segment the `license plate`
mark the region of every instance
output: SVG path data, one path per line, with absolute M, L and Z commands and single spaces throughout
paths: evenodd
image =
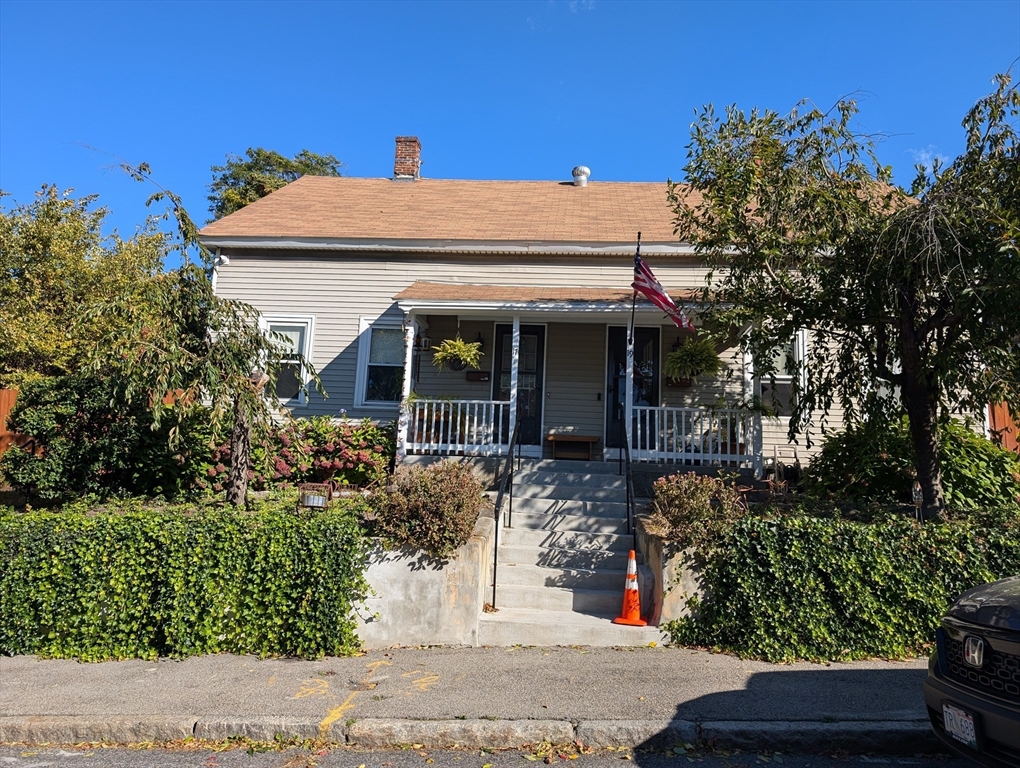
M 955 739 L 973 748 L 977 747 L 976 729 L 973 715 L 952 705 L 943 703 L 943 711 L 945 730 Z

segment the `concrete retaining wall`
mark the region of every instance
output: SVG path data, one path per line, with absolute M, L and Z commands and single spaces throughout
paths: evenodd
M 491 513 L 482 513 L 469 540 L 450 557 L 440 561 L 408 547 L 387 552 L 378 544 L 370 554 L 366 577 L 375 594 L 367 600 L 359 623 L 358 634 L 366 648 L 381 648 L 396 645 L 478 645 L 478 621 L 491 583 L 494 525 Z
M 650 624 L 659 625 L 690 614 L 686 601 L 692 596 L 702 597 L 704 593 L 702 574 L 695 562 L 695 552 L 693 548 L 681 549 L 676 545 L 646 531 L 639 516 L 636 526 L 636 544 L 643 557 L 644 564 L 653 574 L 652 608 L 647 617 Z

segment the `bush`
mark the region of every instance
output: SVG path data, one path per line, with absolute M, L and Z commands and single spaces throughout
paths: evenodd
M 880 523 L 866 524 L 846 520 L 772 514 L 741 519 L 720 535 L 702 558 L 706 599 L 692 601 L 693 615 L 668 623 L 665 628 L 674 643 L 715 647 L 744 656 L 772 661 L 809 660 L 845 660 L 868 657 L 902 657 L 924 653 L 933 640 L 935 630 L 950 601 L 972 586 L 1020 572 L 1020 511 L 1014 509 L 921 525 L 900 517 L 888 517 Z
M 377 426 L 368 420 L 335 422 L 330 416 L 294 420 L 272 430 L 265 445 L 253 446 L 251 486 L 254 490 L 285 487 L 307 482 L 335 481 L 343 485 L 370 486 L 382 482 L 395 451 L 395 437 L 392 427 Z M 223 489 L 229 469 L 230 450 L 227 444 L 215 450 L 201 477 L 196 482 L 196 487 L 217 492 Z
M 122 502 L 105 510 L 16 513 L 0 510 L 0 653 L 94 660 L 226 652 L 310 657 L 347 654 L 359 647 L 352 607 L 368 593 L 364 576 L 366 548 L 353 503 L 316 513 L 295 515 L 292 498 L 249 514 L 230 509 L 173 507 L 146 510 L 137 502 Z
M 849 426 L 846 431 L 830 436 L 807 468 L 803 488 L 814 497 L 883 502 L 898 501 L 909 504 L 914 476 L 914 453 L 906 418 L 890 423 L 863 423 Z M 947 505 L 950 509 L 967 510 L 1020 503 L 1020 457 L 1003 449 L 959 423 L 954 422 L 939 427 L 939 456 Z
M 393 490 L 376 493 L 372 499 L 377 533 L 394 545 L 407 545 L 426 552 L 435 557 L 446 557 L 467 541 L 473 530 L 483 504 L 483 486 L 468 464 L 451 461 L 443 461 L 423 468 L 415 466 L 400 470 L 396 475 Z
M 80 374 L 39 380 L 24 387 L 9 418 L 10 429 L 33 438 L 43 449 L 41 454 L 15 447 L 0 457 L 0 474 L 18 491 L 40 499 L 57 501 L 83 495 L 138 495 L 178 497 L 191 488 L 208 454 L 208 425 L 203 412 L 197 412 L 182 429 L 183 440 L 174 450 L 169 447 L 169 426 L 153 431 L 150 412 L 137 402 L 129 405 L 119 401 L 114 383 L 95 375 Z
M 642 519 L 642 526 L 650 533 L 685 548 L 704 544 L 746 512 L 738 493 L 733 485 L 715 477 L 690 472 L 657 479 L 653 485 L 653 497 L 648 509 L 648 515 Z

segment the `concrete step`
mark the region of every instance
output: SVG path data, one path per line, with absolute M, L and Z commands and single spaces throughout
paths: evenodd
M 626 571 L 627 566 L 628 553 L 596 550 L 583 550 L 555 547 L 515 546 L 500 544 L 497 562 L 536 565 L 549 568 L 569 569 Z
M 590 502 L 601 501 L 625 504 L 627 497 L 625 488 L 590 487 L 575 485 L 557 485 L 523 484 L 515 483 L 513 489 L 514 499 L 523 498 L 568 500 Z
M 549 514 L 625 518 L 627 517 L 627 505 L 623 503 L 610 501 L 593 501 L 524 497 L 514 496 L 511 506 L 510 499 L 504 499 L 503 512 L 507 513 L 512 507 L 514 517 L 519 513 L 528 514 Z
M 498 584 L 540 587 L 544 586 L 571 589 L 578 588 L 594 590 L 619 590 L 621 594 L 624 587 L 626 574 L 625 570 L 546 567 L 528 563 L 507 562 L 498 563 Z
M 536 610 L 575 612 L 608 615 L 622 608 L 622 591 L 555 588 L 555 587 L 537 587 L 507 584 L 497 584 L 496 604 L 500 608 L 520 608 Z
M 579 532 L 595 534 L 604 534 L 627 535 L 627 522 L 625 518 L 615 517 L 601 517 L 589 515 L 573 514 L 532 514 L 518 512 L 515 508 L 512 519 L 514 529 L 539 530 L 562 532 Z
M 499 535 L 500 544 L 510 546 L 559 547 L 580 550 L 626 552 L 634 547 L 634 537 L 629 535 L 600 534 L 569 530 L 561 531 L 517 527 L 513 528 L 501 528 Z
M 619 474 L 619 464 L 615 461 L 604 462 L 594 461 L 533 459 L 524 459 L 521 463 L 521 471 L 542 471 L 576 473 L 584 473 L 610 475 Z
M 548 611 L 514 608 L 505 608 L 493 613 L 482 614 L 479 623 L 479 645 L 498 646 L 529 645 L 542 646 L 568 645 L 609 646 L 647 646 L 650 642 L 663 643 L 665 638 L 656 627 L 632 627 L 613 624 L 612 617 L 562 611 Z
M 515 486 L 528 484 L 565 486 L 591 488 L 618 489 L 626 490 L 626 478 L 618 475 L 611 475 L 595 473 L 566 472 L 543 470 L 530 470 L 519 472 L 514 475 Z

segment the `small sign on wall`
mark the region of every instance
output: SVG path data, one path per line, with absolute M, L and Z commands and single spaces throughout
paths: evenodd
M 468 381 L 483 382 L 490 382 L 490 373 L 483 371 L 469 371 L 465 374 Z

